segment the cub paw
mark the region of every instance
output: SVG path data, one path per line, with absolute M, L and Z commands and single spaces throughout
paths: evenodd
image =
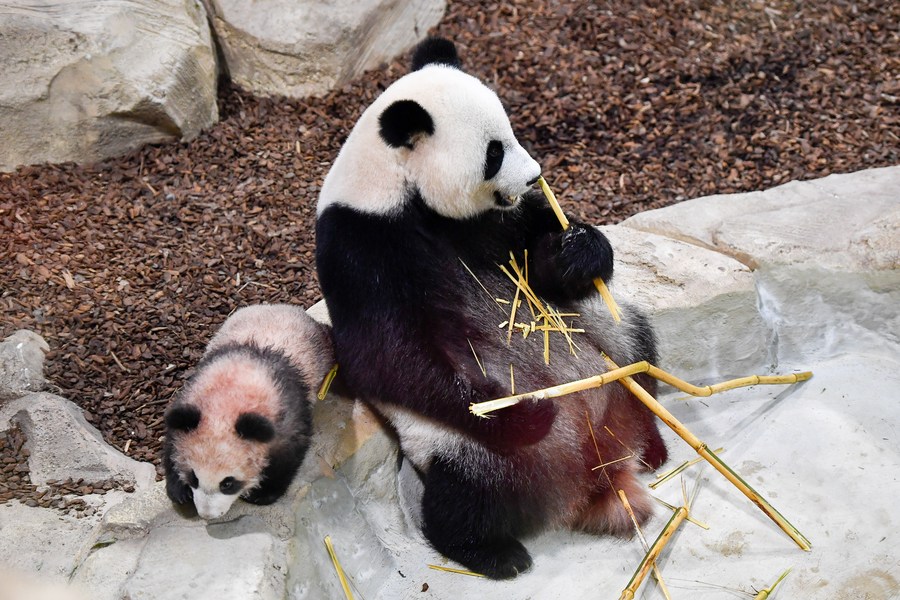
M 510 539 L 503 542 L 498 542 L 470 549 L 469 556 L 464 563 L 469 569 L 493 579 L 513 579 L 519 574 L 528 570 L 533 565 L 533 560 L 524 546 L 518 540 Z
M 240 497 L 247 502 L 258 505 L 266 505 L 271 504 L 278 500 L 281 494 L 265 490 L 258 487 L 250 490 Z
M 192 488 L 175 475 L 167 475 L 166 480 L 166 491 L 168 496 L 173 503 L 181 505 L 190 503 L 193 499 Z

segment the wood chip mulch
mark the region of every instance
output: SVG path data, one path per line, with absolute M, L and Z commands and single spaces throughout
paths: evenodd
M 568 211 L 594 223 L 613 223 L 637 212 L 704 195 L 766 189 L 785 182 L 900 163 L 900 3 L 877 0 L 810 2 L 710 2 L 701 0 L 589 2 L 536 0 L 498 3 L 452 0 L 437 33 L 457 40 L 466 68 L 496 88 L 509 109 L 518 138 L 542 164 L 544 174 Z M 128 156 L 91 166 L 64 165 L 28 167 L 0 176 L 0 337 L 22 327 L 38 331 L 51 345 L 46 374 L 58 393 L 78 403 L 111 444 L 138 460 L 159 462 L 163 410 L 198 360 L 211 333 L 235 307 L 257 302 L 290 302 L 309 307 L 320 298 L 313 265 L 315 204 L 321 180 L 361 110 L 386 86 L 406 71 L 406 56 L 323 97 L 303 100 L 262 99 L 223 83 L 220 92 L 221 121 L 191 142 L 147 147 Z

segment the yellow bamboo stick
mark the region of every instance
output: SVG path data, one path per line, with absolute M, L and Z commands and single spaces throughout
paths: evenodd
M 807 551 L 811 550 L 811 543 L 766 500 L 729 467 L 698 438 L 682 424 L 651 395 L 629 376 L 623 377 L 620 382 L 697 452 L 756 505 L 786 533 L 790 536 L 801 549 Z
M 635 528 L 638 537 L 646 554 L 650 551 L 650 547 L 642 531 L 635 515 L 631 507 L 624 490 L 620 489 L 616 492 L 618 492 L 619 497 Z M 667 587 L 664 582 L 661 572 L 655 562 L 652 565 L 652 571 L 666 600 L 671 600 Z
M 777 585 L 791 572 L 791 568 L 787 568 L 780 576 L 770 587 L 760 590 L 754 598 L 754 600 L 767 600 L 769 596 L 774 590 Z
M 655 564 L 657 558 L 680 526 L 688 516 L 688 509 L 683 506 L 676 509 L 672 516 L 655 541 L 645 556 L 632 578 L 622 592 L 619 600 L 633 600 L 638 589 L 649 571 Z
M 813 373 L 806 372 L 783 376 L 753 376 L 736 379 L 711 386 L 696 387 L 643 361 L 619 368 L 610 358 L 605 358 L 611 370 L 605 374 L 532 392 L 470 405 L 470 411 L 475 415 L 484 416 L 489 412 L 514 405 L 525 399 L 546 399 L 604 385 L 612 381 L 618 381 L 693 448 L 699 454 L 734 485 L 795 541 L 800 548 L 807 551 L 811 549 L 811 543 L 773 507 L 700 440 L 682 424 L 650 394 L 630 376 L 639 373 L 646 373 L 692 395 L 705 396 L 742 386 L 775 383 L 792 383 L 809 379 Z
M 705 397 L 728 390 L 755 385 L 788 384 L 808 380 L 813 376 L 810 371 L 786 375 L 766 376 L 756 375 L 739 378 L 708 386 L 695 386 L 645 361 L 641 361 L 624 367 L 618 367 L 603 374 L 534 391 L 471 405 L 469 410 L 474 414 L 481 416 L 498 409 L 508 407 L 526 399 L 539 400 L 553 398 L 589 389 L 596 388 L 635 374 L 645 373 L 686 393 L 700 397 Z
M 317 400 L 324 400 L 336 375 L 339 365 L 335 364 L 329 371 L 326 375 L 317 393 Z
M 552 209 L 564 230 L 568 229 L 570 225 L 555 196 L 543 177 L 539 177 L 538 180 L 540 186 Z M 602 279 L 598 277 L 593 282 L 609 310 L 614 319 L 618 323 L 621 319 L 621 311 Z
M 476 577 L 484 578 L 485 575 L 471 571 L 441 566 L 432 564 L 426 565 L 431 569 L 450 573 L 459 574 Z
M 342 568 L 337 558 L 330 536 L 326 536 L 324 539 L 325 546 L 332 561 L 347 600 L 353 600 L 353 595 L 350 589 L 348 581 Z
M 689 467 L 705 460 L 701 457 L 696 458 L 691 460 L 685 461 L 673 469 L 665 473 L 657 475 L 657 481 L 650 483 L 649 488 L 654 489 L 677 475 Z M 721 447 L 713 451 L 719 453 L 725 450 Z

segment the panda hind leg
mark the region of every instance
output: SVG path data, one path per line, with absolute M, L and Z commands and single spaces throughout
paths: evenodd
M 531 567 L 532 560 L 527 550 L 515 537 L 515 532 L 522 529 L 512 515 L 513 511 L 493 492 L 477 482 L 461 476 L 437 457 L 427 472 L 422 503 L 423 533 L 434 548 L 448 558 L 464 565 L 467 569 L 494 579 L 511 579 Z

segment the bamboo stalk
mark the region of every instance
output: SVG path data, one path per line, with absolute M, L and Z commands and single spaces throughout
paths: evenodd
M 688 509 L 683 506 L 676 509 L 676 510 L 648 551 L 632 578 L 622 592 L 619 600 L 633 600 L 638 589 L 649 571 L 655 564 L 656 560 L 675 533 L 680 525 L 684 522 L 688 515 Z
M 645 361 L 641 361 L 624 367 L 618 367 L 603 374 L 538 390 L 471 405 L 469 410 L 480 417 L 496 409 L 508 407 L 526 399 L 539 400 L 548 399 L 599 387 L 635 374 L 645 373 L 678 389 L 694 396 L 703 397 L 741 387 L 763 384 L 788 384 L 808 380 L 813 376 L 810 371 L 786 375 L 766 376 L 756 375 L 739 378 L 708 386 L 695 386 Z
M 649 553 L 650 547 L 642 531 L 635 515 L 631 507 L 624 490 L 620 489 L 617 492 L 622 503 L 632 522 L 645 553 Z M 652 565 L 652 571 L 666 600 L 671 600 L 667 587 L 664 582 L 661 572 L 655 562 Z
M 471 571 L 436 565 L 432 564 L 426 565 L 431 569 L 450 573 L 466 575 L 476 577 L 484 578 L 485 575 Z
M 649 488 L 654 489 L 677 475 L 689 467 L 705 460 L 701 457 L 696 458 L 691 460 L 685 461 L 673 469 L 665 473 L 657 475 L 657 481 L 650 483 Z M 725 450 L 721 447 L 713 451 L 719 453 Z
M 538 182 L 553 211 L 564 231 L 571 225 L 563 212 L 554 194 L 546 182 L 543 177 L 539 177 Z M 621 311 L 602 279 L 598 277 L 593 282 L 609 310 L 614 319 L 618 323 L 621 319 Z
M 651 395 L 628 375 L 620 380 L 623 385 L 694 449 L 699 454 L 755 504 L 787 534 L 792 538 L 802 550 L 808 551 L 812 548 L 810 542 L 764 498 L 750 486 L 699 439 L 681 423 Z
M 317 393 L 318 400 L 324 400 L 337 373 L 339 365 L 335 364 L 329 371 L 326 375 Z
M 325 546 L 332 561 L 347 600 L 353 600 L 353 595 L 350 589 L 348 581 L 344 572 L 336 556 L 331 540 L 330 536 L 326 536 L 324 539 Z
M 754 600 L 767 600 L 769 596 L 774 590 L 777 585 L 790 573 L 791 569 L 790 567 L 783 572 L 775 582 L 769 587 L 759 591 L 754 598 Z

